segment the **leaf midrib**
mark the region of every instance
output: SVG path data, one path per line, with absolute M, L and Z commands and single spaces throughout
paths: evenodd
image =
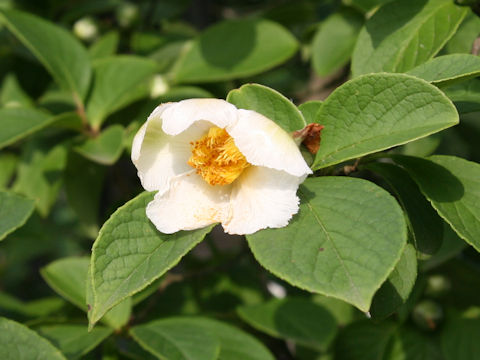
M 352 288 L 355 292 L 358 297 L 357 299 L 361 299 L 361 296 L 359 290 L 356 286 L 351 275 L 342 258 L 339 251 L 336 246 L 335 243 L 326 229 L 320 218 L 318 214 L 315 210 L 311 203 L 303 193 L 299 190 L 305 200 L 305 203 L 313 214 L 315 219 L 325 234 L 328 241 L 331 243 L 337 258 L 339 261 L 347 276 Z M 318 257 L 317 257 L 315 261 L 318 261 Z
M 183 344 L 178 344 L 174 341 L 175 339 L 170 336 L 165 332 L 160 331 L 156 328 L 151 327 L 153 328 L 148 328 L 148 330 L 162 337 L 174 347 L 186 360 L 195 360 L 195 358 L 190 357 L 183 349 L 181 345 Z M 152 350 L 154 352 L 159 355 L 163 357 L 163 354 L 160 354 L 155 350 L 149 346 Z M 146 345 L 144 341 L 143 343 Z M 138 333 L 137 336 L 138 338 Z

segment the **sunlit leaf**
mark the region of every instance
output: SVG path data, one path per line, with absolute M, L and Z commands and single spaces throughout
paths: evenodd
M 165 273 L 169 269 L 178 263 L 182 256 L 192 249 L 211 230 L 211 226 L 203 229 L 192 231 L 182 231 L 169 235 L 161 233 L 157 230 L 147 217 L 145 212 L 146 206 L 153 198 L 153 193 L 142 193 L 118 209 L 103 226 L 93 247 L 91 264 L 94 302 L 92 306 L 91 323 L 97 322 L 105 313 L 109 309 L 123 299 L 141 290 Z
M 296 52 L 298 45 L 296 39 L 283 27 L 271 21 L 262 19 L 245 19 L 243 20 L 229 20 L 214 25 L 203 32 L 198 38 L 194 40 L 190 47 L 175 67 L 175 79 L 179 82 L 185 83 L 208 82 L 225 80 L 248 76 L 267 70 L 282 63 L 289 58 Z
M 352 71 L 354 76 L 375 72 L 405 72 L 430 59 L 441 50 L 457 29 L 467 12 L 467 8 L 457 6 L 450 0 L 397 0 L 388 3 L 380 8 L 366 23 L 360 32 L 352 58 Z
M 227 97 L 227 101 L 233 104 L 238 108 L 243 109 L 253 110 L 263 115 L 277 123 L 281 127 L 288 132 L 292 132 L 303 128 L 306 124 L 302 114 L 292 102 L 276 91 L 263 85 L 255 84 L 247 84 L 237 89 L 230 91 Z
M 431 134 L 452 126 L 458 123 L 458 115 L 456 109 L 446 96 L 434 86 L 420 79 L 401 74 L 372 74 L 360 77 L 350 81 L 337 88 L 325 101 L 317 114 L 316 122 L 324 125 L 320 148 L 316 156 L 313 168 L 321 168 L 411 141 Z
M 480 76 L 480 59 L 478 56 L 467 54 L 453 54 L 437 57 L 410 70 L 407 73 L 414 76 L 419 77 L 438 86 L 447 86 L 457 82 Z
M 387 278 L 400 258 L 407 238 L 404 216 L 398 204 L 386 191 L 369 182 L 357 179 L 340 177 L 324 177 L 305 180 L 299 191 L 301 201 L 300 211 L 286 228 L 263 230 L 247 237 L 251 250 L 260 264 L 277 276 L 300 288 L 344 300 L 354 305 L 363 311 L 368 311 L 373 295 Z

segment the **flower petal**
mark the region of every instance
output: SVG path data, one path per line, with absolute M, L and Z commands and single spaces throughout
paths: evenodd
M 172 105 L 172 103 L 168 103 L 157 106 L 154 110 L 149 116 L 146 122 L 144 123 L 135 136 L 132 144 L 131 157 L 134 162 L 139 159 L 140 155 L 141 148 L 144 138 L 148 123 L 152 121 L 161 121 L 160 117 L 162 112 L 168 107 Z
M 144 188 L 149 191 L 159 190 L 162 194 L 168 187 L 170 179 L 178 175 L 191 171 L 192 169 L 187 163 L 191 153 L 190 142 L 195 140 L 202 136 L 208 129 L 208 125 L 203 122 L 196 123 L 183 133 L 177 136 L 171 136 L 164 133 L 162 129 L 162 112 L 174 104 L 170 103 L 157 107 L 135 136 L 132 147 L 132 160 L 137 168 L 139 177 Z
M 225 232 L 232 234 L 250 234 L 265 228 L 277 228 L 286 226 L 293 215 L 297 213 L 299 208 L 299 199 L 296 195 L 299 184 L 303 181 L 305 177 L 297 177 L 282 171 L 261 167 L 250 167 L 236 180 L 231 197 L 231 218 L 226 222 L 222 222 Z
M 231 191 L 231 185 L 223 186 L 212 186 L 207 183 L 192 170 L 190 173 L 181 175 L 172 179 L 170 183 L 170 188 L 163 194 L 159 193 L 155 196 L 153 201 L 148 204 L 146 212 L 148 217 L 153 223 L 159 231 L 169 234 L 182 230 L 191 230 L 204 227 L 211 224 L 223 221 L 228 218 L 229 212 L 229 195 Z
M 194 122 L 198 121 L 205 120 L 221 128 L 234 124 L 237 120 L 237 108 L 224 100 L 218 99 L 189 99 L 174 103 L 162 113 L 163 124 L 162 126 L 164 132 L 170 135 L 176 135 L 181 133 L 191 126 Z
M 282 170 L 292 175 L 299 176 L 303 176 L 312 173 L 302 156 L 295 142 L 291 136 L 271 120 L 256 112 L 249 110 L 240 109 L 238 112 L 239 119 L 235 124 L 231 125 L 226 128 L 227 132 L 232 136 L 238 149 L 243 153 L 249 163 L 253 165 L 266 167 L 278 170 Z

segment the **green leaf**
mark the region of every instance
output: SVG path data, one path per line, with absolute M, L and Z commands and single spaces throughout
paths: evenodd
M 91 318 L 92 324 L 99 320 L 107 310 L 125 298 L 141 290 L 165 273 L 169 269 L 178 263 L 181 257 L 199 243 L 210 230 L 212 226 L 193 231 L 182 231 L 169 235 L 161 233 L 157 230 L 147 217 L 145 212 L 147 204 L 153 199 L 153 193 L 142 193 L 118 209 L 103 226 L 93 246 L 91 264 L 94 300 Z
M 106 312 L 101 321 L 117 330 L 121 329 L 128 322 L 130 318 L 132 306 L 132 297 L 127 297 L 116 305 Z M 89 323 L 88 326 L 88 330 L 90 331 L 94 328 L 94 324 L 91 319 L 93 314 L 92 307 L 93 302 L 94 304 L 93 286 L 91 274 L 91 269 L 88 263 L 86 267 L 87 267 L 86 288 L 86 301 L 88 310 L 87 315 Z
M 3 169 L 0 173 L 0 190 L 4 190 L 8 188 L 13 177 L 15 173 L 18 162 L 18 157 L 11 153 L 0 153 L 0 169 Z
M 90 332 L 88 332 L 86 325 L 46 325 L 38 328 L 37 331 L 43 336 L 49 340 L 69 359 L 77 359 L 91 351 L 110 335 L 113 331 L 112 329 L 101 327 L 97 327 Z
M 67 199 L 69 203 L 79 218 L 86 227 L 86 231 L 91 237 L 95 238 L 98 232 L 98 218 L 105 173 L 106 168 L 88 160 L 74 152 L 70 152 L 68 156 L 67 166 L 65 170 L 65 188 Z
M 418 184 L 422 192 L 432 204 L 439 214 L 457 233 L 460 237 L 480 252 L 480 209 L 478 205 L 480 201 L 480 165 L 457 157 L 436 155 L 425 159 L 403 156 L 393 156 L 394 161 L 404 167 Z
M 1 129 L 0 136 L 0 148 L 7 146 L 51 124 L 54 118 L 41 111 L 25 108 L 11 107 L 13 108 L 4 108 L 0 109 L 0 125 Z
M 205 329 L 205 331 L 211 333 L 217 337 L 220 342 L 220 353 L 217 359 L 228 360 L 274 360 L 273 356 L 265 346 L 255 338 L 235 327 L 225 323 L 211 319 L 203 318 L 191 318 L 191 321 L 195 321 L 195 323 Z
M 480 19 L 474 12 L 470 12 L 465 18 L 459 27 L 457 31 L 453 36 L 447 43 L 444 49 L 447 53 L 451 54 L 456 53 L 471 53 L 475 39 L 477 38 L 480 32 Z
M 262 304 L 238 307 L 237 311 L 240 317 L 249 324 L 255 328 L 272 336 L 295 341 L 299 344 L 321 351 L 326 350 L 336 335 L 337 325 L 334 317 L 322 306 L 308 299 L 296 298 L 286 298 L 284 299 L 274 299 Z
M 85 312 L 90 312 L 87 306 L 87 277 L 90 261 L 88 257 L 66 257 L 49 264 L 40 270 L 41 275 L 51 288 L 57 292 L 61 296 Z M 104 322 L 108 325 L 116 329 L 122 327 L 128 321 L 130 314 L 131 306 L 130 297 L 113 308 L 104 316 Z
M 35 16 L 15 10 L 0 10 L 0 21 L 4 23 L 8 28 L 36 57 L 50 73 L 60 86 L 72 93 L 77 103 L 81 103 L 87 93 L 91 76 L 91 69 L 89 57 L 86 50 L 69 32 L 54 24 Z
M 287 132 L 292 132 L 303 128 L 306 124 L 302 114 L 292 102 L 276 91 L 263 85 L 255 84 L 246 84 L 237 89 L 230 91 L 227 97 L 227 101 L 233 104 L 238 108 L 242 109 L 253 110 L 267 117 L 275 122 Z
M 456 84 L 445 89 L 444 91 L 447 96 L 454 102 L 460 114 L 463 114 L 480 111 L 480 81 L 477 79 L 473 79 L 459 84 Z
M 112 165 L 118 160 L 121 155 L 123 150 L 125 130 L 122 125 L 115 124 L 109 127 L 101 132 L 96 138 L 88 139 L 82 144 L 75 147 L 75 150 L 84 157 L 100 164 L 107 165 Z
M 47 152 L 37 148 L 26 152 L 26 155 L 18 167 L 18 174 L 13 190 L 35 200 L 35 204 L 38 211 L 41 216 L 46 217 L 56 200 L 62 181 L 63 170 L 66 164 L 67 150 L 63 144 L 59 144 L 51 149 Z
M 31 215 L 34 209 L 35 205 L 34 201 L 13 193 L 0 191 L 0 241 L 4 239 L 7 235 L 23 225 Z
M 297 40 L 284 28 L 280 25 L 271 21 L 262 19 L 243 19 L 226 21 L 213 25 L 202 33 L 191 45 L 176 65 L 174 74 L 176 81 L 186 83 L 221 81 L 258 74 L 284 62 L 296 52 L 298 47 Z
M 168 318 L 151 322 L 143 325 L 133 327 L 130 332 L 134 339 L 145 349 L 160 359 L 179 360 L 213 360 L 217 359 L 220 351 L 220 342 L 216 336 L 197 323 L 196 319 L 183 318 L 179 317 L 175 318 Z
M 116 53 L 118 45 L 120 38 L 118 31 L 110 31 L 97 40 L 89 49 L 89 55 L 92 60 L 96 60 L 107 57 L 112 56 Z
M 277 276 L 298 287 L 346 301 L 364 311 L 368 311 L 373 295 L 387 278 L 400 258 L 407 239 L 406 227 L 402 211 L 393 197 L 384 190 L 365 180 L 342 177 L 321 177 L 306 180 L 299 190 L 301 200 L 300 211 L 286 228 L 263 230 L 247 237 L 251 250 L 260 264 Z
M 32 107 L 33 103 L 32 99 L 28 95 L 21 87 L 17 79 L 13 73 L 6 75 L 3 81 L 2 86 L 0 93 L 0 107 Z
M 322 104 L 322 102 L 318 100 L 312 100 L 304 103 L 298 106 L 298 108 L 301 112 L 304 117 L 307 124 L 314 123 L 315 123 L 316 119 L 316 115 L 318 112 Z
M 467 13 L 467 8 L 457 6 L 450 0 L 398 0 L 389 3 L 380 8 L 365 24 L 360 33 L 352 57 L 352 72 L 355 77 L 363 74 L 375 72 L 405 72 L 435 56 L 452 36 Z
M 377 292 L 373 299 L 370 314 L 375 318 L 383 318 L 388 316 L 394 312 L 399 307 L 406 302 L 414 286 L 417 275 L 417 262 L 415 249 L 411 244 L 407 244 L 399 261 L 387 280 Z
M 4 318 L 0 318 L 0 358 L 4 360 L 20 360 L 24 359 L 49 360 L 65 360 L 65 357 L 52 345 L 45 339 L 25 326 L 14 321 Z
M 421 78 L 438 86 L 448 86 L 455 83 L 476 77 L 480 74 L 480 59 L 478 56 L 467 54 L 453 54 L 451 55 L 446 55 L 435 58 L 414 68 L 407 72 L 409 74 Z
M 65 304 L 65 301 L 56 296 L 43 298 L 27 302 L 22 301 L 8 294 L 0 292 L 0 309 L 3 311 L 11 312 L 28 317 L 44 317 L 56 313 L 58 313 Z
M 389 359 L 385 357 L 391 338 L 397 329 L 397 324 L 385 321 L 378 324 L 375 324 L 367 320 L 356 322 L 346 327 L 340 334 L 337 339 L 335 349 L 335 360 L 358 360 Z
M 478 340 L 480 337 L 480 327 L 479 308 L 473 308 L 462 313 L 452 310 L 447 314 L 447 318 L 445 322 L 441 336 L 441 346 L 446 360 L 475 360 L 480 352 L 480 344 Z
M 98 60 L 94 63 L 94 86 L 87 105 L 87 116 L 88 120 L 93 127 L 99 128 L 108 115 L 149 94 L 148 81 L 156 71 L 156 66 L 155 62 L 147 59 L 133 56 L 122 55 Z
M 376 162 L 367 164 L 365 168 L 379 174 L 388 184 L 392 189 L 405 212 L 408 226 L 413 238 L 413 242 L 417 251 L 426 254 L 434 254 L 441 246 L 443 235 L 443 222 L 431 205 L 425 198 L 416 184 L 405 170 L 393 164 Z
M 322 132 L 321 145 L 312 167 L 316 169 L 332 165 L 414 140 L 442 130 L 458 123 L 458 115 L 454 106 L 444 94 L 434 86 L 420 79 L 408 75 L 398 74 L 370 74 L 350 81 L 337 88 L 324 102 L 317 115 L 316 122 L 325 126 Z
M 89 259 L 86 257 L 66 257 L 55 261 L 40 269 L 40 273 L 44 279 L 52 289 L 64 298 L 82 310 L 87 311 L 85 296 L 86 290 L 86 273 L 88 269 Z
M 360 14 L 352 10 L 347 10 L 334 13 L 321 23 L 313 39 L 312 46 L 312 64 L 315 71 L 321 76 L 327 75 L 341 68 L 347 64 L 353 51 L 360 29 L 363 25 L 364 19 Z

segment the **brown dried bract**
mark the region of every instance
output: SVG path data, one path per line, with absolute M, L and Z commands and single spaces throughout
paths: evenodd
M 321 136 L 321 132 L 324 126 L 317 123 L 311 123 L 304 128 L 293 133 L 294 138 L 302 138 L 302 144 L 307 148 L 310 153 L 315 154 L 319 151 Z

